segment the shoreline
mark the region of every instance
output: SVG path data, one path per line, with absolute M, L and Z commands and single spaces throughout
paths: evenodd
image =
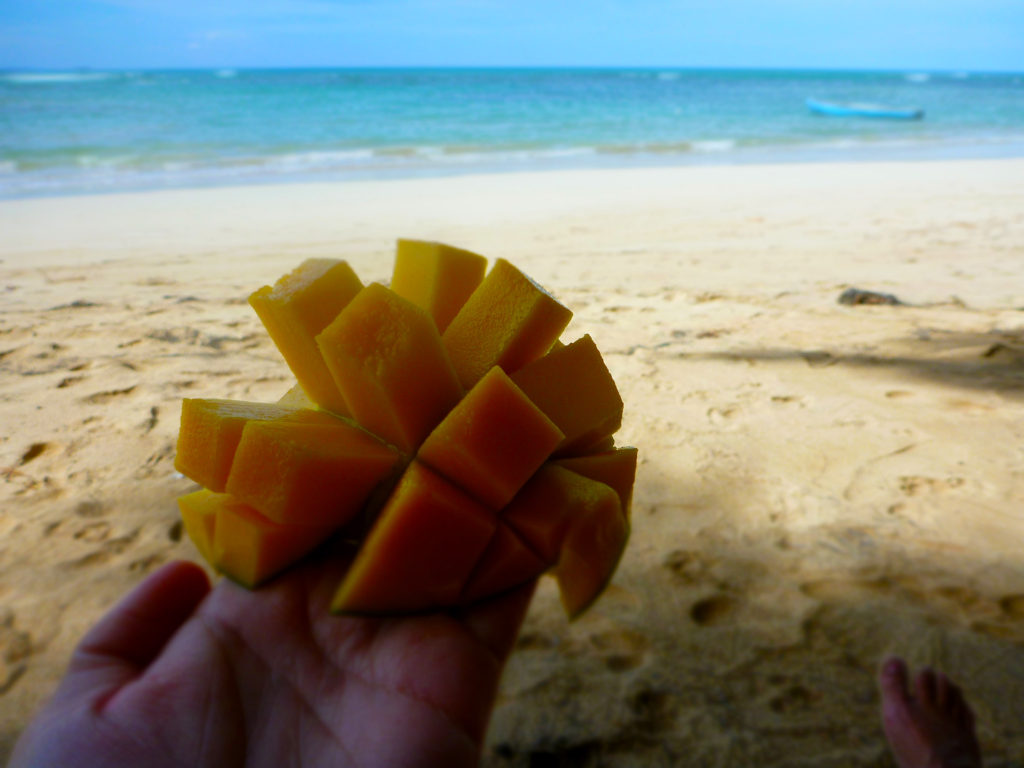
M 209 177 L 204 180 L 200 171 L 194 179 L 168 183 L 159 181 L 160 173 L 155 173 L 153 180 L 102 187 L 69 184 L 56 191 L 32 190 L 9 194 L 0 188 L 0 203 L 30 200 L 252 187 L 409 181 L 480 176 L 597 171 L 609 172 L 654 169 L 676 170 L 711 167 L 749 167 L 788 165 L 826 165 L 953 162 L 985 160 L 1015 160 L 1024 158 L 1024 137 L 1015 140 L 910 142 L 897 141 L 851 145 L 841 140 L 836 147 L 828 142 L 769 147 L 738 145 L 734 139 L 698 141 L 686 152 L 636 151 L 622 154 L 591 147 L 552 150 L 554 157 L 519 161 L 497 158 L 467 165 L 459 163 L 415 166 L 277 173 L 255 171 L 249 177 Z
M 503 681 L 484 760 L 486 768 L 518 768 L 563 755 L 604 765 L 708 763 L 784 768 L 799 754 L 834 765 L 879 765 L 886 760 L 874 686 L 875 666 L 888 652 L 941 669 L 959 681 L 976 712 L 986 762 L 1010 765 L 1024 750 L 1024 561 L 1024 209 L 1024 160 L 807 164 L 559 171 L 410 180 L 179 190 L 0 202 L 0 468 L 0 764 L 34 709 L 52 690 L 81 634 L 143 575 L 167 560 L 198 557 L 182 532 L 173 498 L 194 488 L 172 469 L 182 397 L 276 401 L 292 380 L 245 298 L 310 256 L 347 259 L 364 281 L 389 279 L 396 237 L 435 239 L 515 263 L 575 312 L 566 339 L 590 333 L 602 352 L 627 406 L 620 437 L 640 449 L 631 541 L 610 589 L 580 621 L 566 623 L 550 580 L 542 581 Z M 895 294 L 904 306 L 844 306 L 836 300 L 849 287 Z

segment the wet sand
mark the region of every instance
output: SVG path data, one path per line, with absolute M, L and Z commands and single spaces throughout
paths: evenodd
M 311 255 L 348 259 L 364 280 L 388 279 L 397 236 L 437 239 L 516 263 L 576 312 L 565 338 L 590 333 L 601 348 L 627 405 L 620 439 L 640 447 L 632 540 L 613 586 L 587 615 L 567 625 L 552 584 L 542 583 L 504 681 L 484 764 L 492 766 L 888 766 L 878 718 L 874 668 L 886 652 L 939 667 L 960 680 L 975 709 L 988 766 L 1018 765 L 1024 758 L 1024 372 L 1024 160 L 767 166 L 532 173 L 422 180 L 173 191 L 0 202 L 0 759 L 59 677 L 77 638 L 109 605 L 160 562 L 198 556 L 182 536 L 173 497 L 194 487 L 171 466 L 182 396 L 277 399 L 292 379 L 245 300 L 248 294 Z M 894 294 L 901 306 L 842 306 L 836 299 L 849 287 Z

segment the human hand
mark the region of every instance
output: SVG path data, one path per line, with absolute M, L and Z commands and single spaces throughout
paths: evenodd
M 175 561 L 150 575 L 87 633 L 73 653 L 68 670 L 51 701 L 23 733 L 15 749 L 10 768 L 125 766 L 156 768 L 160 766 L 476 766 L 503 666 L 512 648 L 532 593 L 531 585 L 465 611 L 386 619 L 333 616 L 327 611 L 337 577 L 325 573 L 322 565 L 297 568 L 255 592 L 224 580 L 211 589 L 205 573 L 195 564 Z

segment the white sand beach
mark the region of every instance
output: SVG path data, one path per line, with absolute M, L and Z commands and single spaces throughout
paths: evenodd
M 434 239 L 514 262 L 575 312 L 566 339 L 590 333 L 604 354 L 627 406 L 619 441 L 640 448 L 631 544 L 611 587 L 584 618 L 567 624 L 552 583 L 542 583 L 505 676 L 483 763 L 489 766 L 890 766 L 878 719 L 875 668 L 887 652 L 937 666 L 958 680 L 977 713 L 982 749 L 990 767 L 1024 762 L 1024 159 L 898 163 L 802 164 L 536 172 L 407 180 L 180 190 L 0 201 L 0 760 L 57 681 L 79 636 L 120 596 L 161 562 L 199 556 L 182 534 L 174 498 L 194 486 L 172 468 L 182 396 L 277 400 L 292 379 L 245 297 L 311 256 L 346 258 L 365 281 L 389 279 L 396 237 Z M 901 305 L 841 305 L 837 298 L 850 287 L 895 295 Z

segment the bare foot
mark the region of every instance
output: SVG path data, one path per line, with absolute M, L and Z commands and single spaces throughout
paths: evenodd
M 974 728 L 974 715 L 959 689 L 943 674 L 924 667 L 914 682 L 913 692 L 908 691 L 908 671 L 903 659 L 889 658 L 884 662 L 879 675 L 879 684 L 882 696 L 882 721 L 887 740 L 900 768 L 980 768 L 982 764 L 980 752 Z

